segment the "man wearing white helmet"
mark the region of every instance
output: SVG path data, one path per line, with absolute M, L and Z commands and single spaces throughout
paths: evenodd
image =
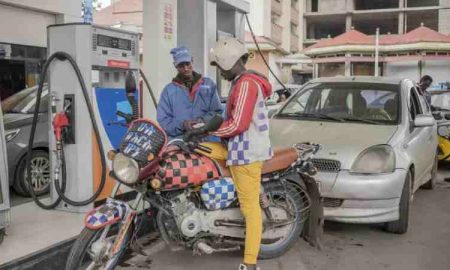
M 248 57 L 248 52 L 243 43 L 234 38 L 227 38 L 219 41 L 211 51 L 209 57 L 210 63 L 218 68 L 223 78 L 232 82 L 230 93 L 227 103 L 226 118 L 219 130 L 213 133 L 227 142 L 227 150 L 221 143 L 207 143 L 212 150 L 211 158 L 226 160 L 231 172 L 235 184 L 242 213 L 246 221 L 246 233 L 244 263 L 240 265 L 239 270 L 254 270 L 259 269 L 256 265 L 262 237 L 262 218 L 259 200 L 261 187 L 261 175 L 263 162 L 273 156 L 269 136 L 269 124 L 268 111 L 265 105 L 265 98 L 269 97 L 272 91 L 270 83 L 264 76 L 253 71 L 247 71 L 245 67 Z

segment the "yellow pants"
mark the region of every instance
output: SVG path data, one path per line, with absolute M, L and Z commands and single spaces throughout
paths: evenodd
M 255 162 L 247 165 L 233 166 L 229 167 L 236 188 L 241 211 L 245 219 L 246 225 L 246 235 L 245 242 L 244 263 L 247 264 L 256 264 L 261 242 L 262 232 L 262 215 L 259 200 L 261 185 L 261 180 L 262 162 Z M 208 154 L 204 153 L 206 155 L 215 160 L 227 160 L 227 151 L 221 143 L 203 143 L 203 145 L 212 149 L 212 153 Z

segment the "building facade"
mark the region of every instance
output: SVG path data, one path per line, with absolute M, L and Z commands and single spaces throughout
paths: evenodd
M 376 38 L 353 29 L 332 39 L 323 39 L 306 49 L 304 53 L 313 59 L 315 77 L 352 76 L 375 76 L 378 68 L 378 75 L 402 78 L 408 78 L 417 81 L 424 75 L 431 75 L 434 80 L 433 88 L 440 89 L 446 88 L 449 83 L 448 73 L 450 69 L 450 36 L 440 33 L 423 25 L 402 35 L 380 35 L 377 46 Z M 378 50 L 378 57 L 375 56 Z
M 257 41 L 262 51 L 262 54 L 277 77 L 284 83 L 302 83 L 311 77 L 312 68 L 309 65 L 310 61 L 304 58 L 300 53 L 303 49 L 303 15 L 305 6 L 304 1 L 298 0 L 248 0 L 250 7 L 249 19 Z M 248 67 L 256 70 L 268 76 L 270 83 L 277 85 L 275 77 L 269 71 L 257 49 L 249 28 L 247 24 L 246 28 L 247 32 L 245 41 L 250 52 L 250 57 Z
M 376 29 L 379 28 L 381 34 L 403 34 L 419 27 L 422 23 L 431 29 L 446 34 L 450 34 L 450 0 L 306 0 L 304 9 L 303 24 L 304 30 L 303 43 L 305 47 L 315 44 L 318 40 L 330 37 L 332 38 L 351 30 L 352 28 L 367 35 L 375 35 Z
M 46 58 L 47 34 L 47 26 L 52 24 L 72 22 L 81 22 L 81 0 L 41 0 L 37 1 L 23 0 L 0 0 L 0 99 L 3 100 L 9 96 L 27 87 L 31 87 L 38 83 L 39 76 L 41 67 Z

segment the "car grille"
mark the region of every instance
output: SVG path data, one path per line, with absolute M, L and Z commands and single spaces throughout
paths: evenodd
M 340 162 L 335 160 L 321 159 L 313 159 L 312 162 L 319 172 L 337 172 L 340 170 L 341 164 Z
M 328 198 L 325 197 L 323 203 L 324 207 L 339 207 L 343 204 L 343 200 L 342 199 Z

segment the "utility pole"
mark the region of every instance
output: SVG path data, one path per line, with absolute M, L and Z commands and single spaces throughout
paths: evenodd
M 378 77 L 379 75 L 379 36 L 380 32 L 378 27 L 376 30 L 376 36 L 375 53 L 375 67 L 374 74 L 375 72 L 375 77 Z

